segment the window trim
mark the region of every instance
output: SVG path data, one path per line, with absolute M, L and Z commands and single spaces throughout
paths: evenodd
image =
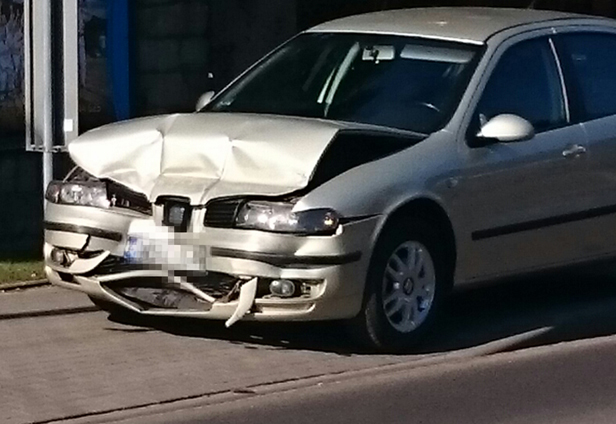
M 570 107 L 569 96 L 563 70 L 562 64 L 559 56 L 557 52 L 553 36 L 549 36 L 548 39 L 549 46 L 555 61 L 556 66 L 559 77 L 562 95 L 564 104 L 565 112 L 565 120 L 567 124 L 571 123 L 571 114 Z
M 558 70 L 557 74 L 560 80 L 561 94 L 564 106 L 565 118 L 562 124 L 536 133 L 539 134 L 568 127 L 576 124 L 571 118 L 571 106 L 568 86 L 564 77 L 566 74 L 566 70 L 560 67 L 561 63 L 556 49 L 551 47 L 552 45 L 551 41 L 555 38 L 556 34 L 552 28 L 544 28 L 537 31 L 532 31 L 532 34 L 527 33 L 517 34 L 503 41 L 497 46 L 483 71 L 484 73 L 480 83 L 474 88 L 475 94 L 468 110 L 472 110 L 470 113 L 467 111 L 464 124 L 466 127 L 463 133 L 464 143 L 467 148 L 472 149 L 480 148 L 472 146 L 472 141 L 476 135 L 472 133 L 473 127 L 473 118 L 476 114 L 478 108 L 484 93 L 498 65 L 505 54 L 512 48 L 522 43 L 539 40 L 543 39 L 547 41 L 555 65 Z

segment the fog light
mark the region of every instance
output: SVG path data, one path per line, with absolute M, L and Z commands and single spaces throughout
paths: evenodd
M 295 285 L 292 281 L 288 280 L 273 280 L 270 285 L 270 291 L 272 295 L 285 298 L 292 297 L 295 293 L 296 289 Z
M 68 260 L 66 253 L 61 249 L 55 248 L 53 248 L 50 253 L 50 260 L 59 265 L 65 266 L 67 264 Z

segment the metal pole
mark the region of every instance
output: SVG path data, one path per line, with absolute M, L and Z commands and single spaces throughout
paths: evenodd
M 55 11 L 62 14 L 62 27 L 56 29 L 61 36 L 61 41 L 54 46 L 52 35 L 55 26 L 52 16 L 54 4 L 57 0 L 24 0 L 25 82 L 26 150 L 42 153 L 42 173 L 43 193 L 53 178 L 53 154 L 59 151 L 78 135 L 79 54 L 78 43 L 79 37 L 78 0 L 61 0 L 61 8 Z M 55 71 L 61 72 L 61 78 L 54 78 Z M 60 104 L 54 104 L 57 98 Z
M 27 115 L 26 148 L 30 150 L 42 152 L 42 165 L 43 193 L 53 176 L 53 116 L 52 33 L 51 0 L 26 0 L 24 4 L 26 12 L 25 21 L 27 33 L 25 38 L 26 46 L 26 111 Z
M 63 115 L 63 123 L 62 127 L 63 135 L 62 145 L 65 146 L 78 136 L 79 125 L 78 114 L 80 77 L 79 72 L 79 19 L 78 0 L 62 0 L 62 28 L 63 38 L 62 42 L 63 58 L 63 102 L 64 106 Z
M 33 114 L 33 70 L 32 65 L 33 59 L 32 48 L 33 44 L 32 39 L 32 0 L 25 0 L 24 3 L 24 65 L 24 80 L 25 94 L 24 98 L 25 108 L 25 124 L 26 128 L 25 135 L 25 145 L 26 151 L 36 151 L 36 142 L 34 138 L 33 123 L 34 119 Z
M 43 62 L 41 65 L 43 69 L 43 78 L 44 90 L 41 94 L 44 102 L 43 115 L 44 125 L 42 129 L 43 137 L 43 194 L 53 178 L 53 98 L 52 94 L 53 84 L 52 44 L 51 33 L 52 29 L 51 6 L 51 0 L 35 0 L 35 6 L 40 5 L 40 13 L 35 13 L 35 18 L 40 19 L 39 23 L 43 29 L 41 36 L 43 50 L 41 55 Z M 36 19 L 34 24 L 37 24 Z

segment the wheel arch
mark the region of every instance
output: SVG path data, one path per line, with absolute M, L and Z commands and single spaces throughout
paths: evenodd
M 438 231 L 438 237 L 444 241 L 444 249 L 449 265 L 447 272 L 452 281 L 457 261 L 457 242 L 456 235 L 451 220 L 442 205 L 436 200 L 426 197 L 419 197 L 405 201 L 394 208 L 388 215 L 378 232 L 376 232 L 373 252 L 377 249 L 382 235 L 386 231 L 403 221 L 411 219 L 420 219 L 431 223 Z
M 435 298 L 434 302 L 442 303 L 444 298 L 452 286 L 456 260 L 456 240 L 453 225 L 444 207 L 436 200 L 426 197 L 417 197 L 400 203 L 387 214 L 381 225 L 375 233 L 375 238 L 369 264 L 361 309 L 357 316 L 350 322 L 357 338 L 362 342 L 368 341 L 378 347 L 391 347 L 395 349 L 404 348 L 407 344 L 416 342 L 421 339 L 436 321 L 433 312 L 429 322 L 413 332 L 414 338 L 409 339 L 407 334 L 404 341 L 395 336 L 390 342 L 393 329 L 385 325 L 379 297 L 379 290 L 375 291 L 375 271 L 379 276 L 382 271 L 384 254 L 390 251 L 382 248 L 393 241 L 397 243 L 396 238 L 401 238 L 395 232 L 397 227 L 406 222 L 420 221 L 419 227 L 415 226 L 414 230 L 423 233 L 423 237 L 429 237 L 436 228 L 435 238 L 429 246 L 442 247 L 440 262 L 445 269 L 445 274 L 441 275 L 440 283 L 442 290 L 436 292 L 441 294 Z M 422 231 L 427 228 L 420 224 L 430 225 L 429 230 Z

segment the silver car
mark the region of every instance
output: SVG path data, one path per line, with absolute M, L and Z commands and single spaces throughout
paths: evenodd
M 551 12 L 507 9 L 433 8 L 365 14 L 326 23 L 302 33 L 263 59 L 219 94 L 202 96 L 197 113 L 149 117 L 93 129 L 69 145 L 70 156 L 77 166 L 63 181 L 52 182 L 46 193 L 45 254 L 47 276 L 53 284 L 83 292 L 108 311 L 126 311 L 151 316 L 181 316 L 225 321 L 228 327 L 240 320 L 275 321 L 348 320 L 359 337 L 384 350 L 410 347 L 431 331 L 445 296 L 454 287 L 616 256 L 616 23 L 612 20 Z

